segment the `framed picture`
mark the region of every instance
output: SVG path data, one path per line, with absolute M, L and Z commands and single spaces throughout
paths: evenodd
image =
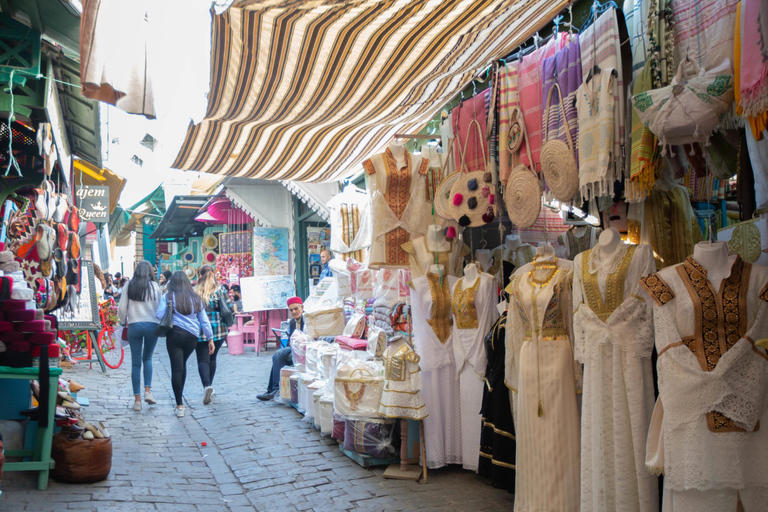
M 93 264 L 90 260 L 81 259 L 80 280 L 80 291 L 69 298 L 66 304 L 52 313 L 58 320 L 60 330 L 99 330 L 101 326 L 98 311 L 98 300 L 95 289 Z M 75 291 L 74 286 L 69 291 Z

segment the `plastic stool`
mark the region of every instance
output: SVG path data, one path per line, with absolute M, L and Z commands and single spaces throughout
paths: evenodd
M 244 338 L 242 333 L 235 331 L 230 331 L 227 337 L 227 344 L 229 351 L 229 355 L 242 355 L 244 352 Z

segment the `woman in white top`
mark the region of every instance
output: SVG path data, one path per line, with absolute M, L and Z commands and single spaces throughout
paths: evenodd
M 151 264 L 146 261 L 141 261 L 136 268 L 133 277 L 125 288 L 120 300 L 118 311 L 120 322 L 128 328 L 128 339 L 130 346 L 132 362 L 132 383 L 135 400 L 133 406 L 134 411 L 140 411 L 142 406 L 140 396 L 141 370 L 143 362 L 144 386 L 145 391 L 144 398 L 149 405 L 157 402 L 151 392 L 152 370 L 152 358 L 158 337 L 155 333 L 158 323 L 156 312 L 161 301 L 162 293 L 159 286 L 154 280 L 154 274 Z

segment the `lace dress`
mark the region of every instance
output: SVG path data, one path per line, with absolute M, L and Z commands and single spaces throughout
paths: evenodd
M 461 409 L 462 457 L 464 468 L 477 471 L 478 467 L 480 441 L 482 424 L 480 411 L 482 402 L 487 357 L 485 352 L 484 339 L 498 316 L 497 305 L 497 285 L 493 277 L 488 274 L 480 273 L 473 285 L 462 291 L 462 284 L 465 278 L 459 279 L 453 289 L 452 307 L 453 315 L 453 347 L 459 384 Z
M 556 273 L 544 284 L 535 286 L 529 273 L 534 266 L 530 263 L 516 271 L 508 288 L 511 298 L 506 334 L 505 384 L 513 390 L 513 415 L 515 419 L 516 457 L 515 512 L 537 512 L 544 511 L 579 512 L 580 432 L 575 365 L 570 335 L 572 314 L 570 284 L 573 262 L 558 259 Z
M 404 155 L 405 163 L 404 167 L 398 168 L 397 162 L 389 148 L 384 153 L 376 155 L 363 162 L 371 195 L 373 233 L 369 259 L 369 268 L 377 268 L 384 266 L 409 266 L 408 254 L 402 249 L 402 245 L 410 240 L 411 236 L 416 237 L 424 235 L 429 224 L 424 220 L 431 217 L 431 205 L 426 200 L 426 189 L 424 176 L 429 168 L 429 161 L 419 156 L 414 156 L 406 151 Z
M 485 338 L 485 344 L 487 359 L 486 373 L 481 412 L 482 427 L 480 449 L 480 455 L 478 473 L 492 480 L 492 486 L 505 489 L 513 493 L 515 485 L 515 433 L 510 400 L 510 391 L 504 383 L 505 339 L 505 329 L 508 313 L 504 313 L 495 323 Z
M 414 288 L 411 293 L 412 308 L 413 314 L 414 348 L 420 359 L 422 386 L 422 395 L 428 415 L 423 421 L 427 468 L 436 468 L 451 464 L 462 464 L 461 437 L 461 417 L 459 387 L 456 377 L 456 367 L 453 351 L 453 339 L 451 327 L 451 291 L 458 278 L 443 275 L 442 284 L 439 276 L 429 273 L 413 280 Z
M 404 418 L 418 420 L 424 419 L 427 415 L 426 407 L 421 395 L 422 382 L 419 364 L 420 358 L 406 342 L 392 344 L 384 353 L 385 369 L 385 384 L 379 412 L 386 417 L 393 418 Z
M 576 359 L 584 364 L 581 429 L 581 509 L 597 512 L 658 512 L 658 478 L 645 469 L 646 438 L 653 408 L 654 394 L 651 356 L 653 345 L 652 303 L 639 288 L 639 279 L 656 270 L 649 245 L 631 246 L 622 243 L 613 254 L 604 255 L 599 248 L 587 250 L 576 256 L 574 263 L 573 296 L 574 310 L 574 350 Z
M 659 393 L 648 436 L 647 463 L 651 470 L 664 473 L 664 511 L 672 510 L 676 512 L 736 510 L 736 501 L 740 499 L 746 512 L 764 510 L 768 492 L 768 395 L 768 356 L 761 346 L 768 331 L 768 267 L 746 263 L 737 256 L 731 256 L 731 272 L 716 292 L 707 276 L 707 270 L 690 256 L 683 263 L 666 268 L 641 280 L 642 285 L 654 301 L 653 309 Z

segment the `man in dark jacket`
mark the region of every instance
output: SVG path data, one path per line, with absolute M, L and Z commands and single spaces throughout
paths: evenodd
M 257 395 L 258 399 L 264 401 L 273 399 L 279 387 L 281 369 L 285 366 L 292 365 L 292 350 L 290 346 L 290 338 L 294 331 L 304 329 L 303 305 L 301 297 L 293 297 L 286 301 L 292 318 L 289 323 L 288 342 L 289 346 L 276 351 L 272 358 L 272 367 L 266 393 Z

